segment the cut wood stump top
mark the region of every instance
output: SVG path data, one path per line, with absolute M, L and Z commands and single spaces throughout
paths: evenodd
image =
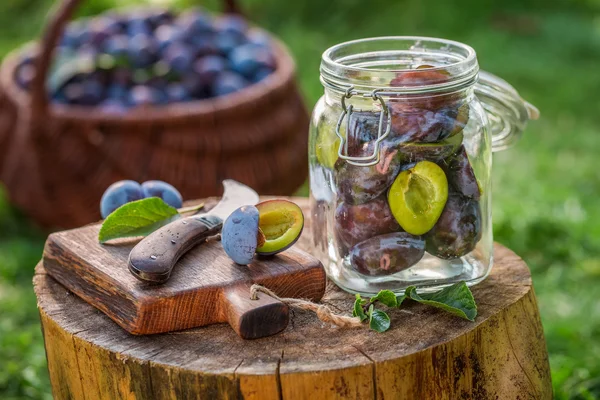
M 321 323 L 313 313 L 294 311 L 288 328 L 276 336 L 250 341 L 241 339 L 226 323 L 158 335 L 132 336 L 106 316 L 71 293 L 46 274 L 41 264 L 37 266 L 34 282 L 43 328 L 54 398 L 92 399 L 103 398 L 170 399 L 199 398 L 293 399 L 376 398 L 426 399 L 493 398 L 527 399 L 552 398 L 552 392 L 546 347 L 529 270 L 524 262 L 509 249 L 496 244 L 494 267 L 489 277 L 472 289 L 478 305 L 478 315 L 475 322 L 466 321 L 436 309 L 414 303 L 389 312 L 392 322 L 390 330 L 382 334 L 365 328 L 342 329 Z M 330 284 L 323 301 L 338 311 L 351 313 L 354 297 Z M 307 199 L 294 199 L 305 211 L 307 225 L 298 246 L 310 252 L 310 216 Z

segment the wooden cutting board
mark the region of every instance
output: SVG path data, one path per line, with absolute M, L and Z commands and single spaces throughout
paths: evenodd
M 127 264 L 129 252 L 139 240 L 125 240 L 102 246 L 97 240 L 100 223 L 72 230 L 51 234 L 46 243 L 43 260 L 44 267 L 49 274 L 71 291 L 107 315 L 128 332 L 138 335 L 166 332 L 219 323 L 228 322 L 242 337 L 250 339 L 271 335 L 285 328 L 289 315 L 286 305 L 270 297 L 261 295 L 259 300 L 250 300 L 250 287 L 254 282 L 268 287 L 280 297 L 304 298 L 317 301 L 323 296 L 326 284 L 326 276 L 321 263 L 311 255 L 295 247 L 270 258 L 257 258 L 248 266 L 237 265 L 227 257 L 219 241 L 212 239 L 194 248 L 179 260 L 169 280 L 164 284 L 158 286 L 140 281 L 129 272 Z

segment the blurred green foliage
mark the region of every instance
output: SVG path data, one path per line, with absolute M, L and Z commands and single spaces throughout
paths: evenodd
M 532 270 L 550 355 L 556 399 L 600 399 L 600 304 L 597 293 L 600 280 L 600 212 L 596 199 L 600 192 L 600 174 L 596 163 L 600 148 L 600 0 L 506 0 L 501 2 L 489 0 L 446 0 L 363 1 L 355 0 L 282 2 L 278 0 L 242 0 L 243 7 L 252 20 L 274 32 L 288 44 L 297 59 L 299 80 L 309 106 L 315 103 L 322 91 L 318 78 L 320 53 L 329 46 L 345 40 L 378 35 L 409 35 L 438 36 L 468 43 L 477 50 L 482 68 L 499 75 L 518 88 L 522 96 L 540 108 L 543 117 L 531 125 L 516 148 L 494 155 L 494 228 L 496 239 L 513 249 L 527 261 Z M 41 254 L 44 236 L 8 205 L 2 196 L 0 206 L 0 399 L 31 398 L 50 398 L 42 341 L 31 283 L 33 268 Z M 3 0 L 0 4 L 0 56 L 37 35 L 51 0 Z M 139 3 L 144 1 L 88 0 L 79 11 L 79 15 L 90 15 L 115 5 Z M 171 3 L 181 7 L 197 4 L 195 0 L 177 0 Z M 212 9 L 219 9 L 219 2 L 213 0 L 205 3 Z

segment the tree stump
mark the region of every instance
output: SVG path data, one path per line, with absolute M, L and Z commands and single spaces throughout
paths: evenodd
M 495 245 L 495 265 L 489 278 L 472 289 L 478 305 L 478 315 L 475 322 L 463 320 L 438 310 L 415 303 L 391 312 L 392 326 L 388 332 L 377 333 L 366 328 L 341 329 L 321 323 L 313 314 L 297 311 L 292 314 L 290 325 L 283 333 L 269 338 L 247 341 L 242 339 L 227 325 L 223 324 L 158 335 L 131 336 L 102 313 L 75 296 L 46 274 L 41 264 L 37 266 L 34 282 L 42 324 L 53 394 L 59 399 L 291 399 L 552 399 L 551 381 L 545 341 L 529 271 L 525 263 L 515 254 L 501 245 Z M 342 312 L 351 312 L 354 297 L 330 285 L 324 299 L 325 303 Z M 311 247 L 310 226 L 306 226 L 302 241 L 298 245 L 309 251 Z M 307 199 L 293 199 L 305 209 L 306 223 L 310 225 Z

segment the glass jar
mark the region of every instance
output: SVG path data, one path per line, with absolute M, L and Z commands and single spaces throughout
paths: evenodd
M 311 123 L 309 147 L 311 209 L 315 250 L 333 281 L 344 290 L 369 296 L 385 288 L 400 293 L 413 284 L 426 293 L 462 280 L 473 286 L 489 274 L 493 260 L 493 245 L 491 211 L 491 180 L 492 152 L 506 148 L 520 136 L 528 120 L 537 118 L 538 111 L 520 98 L 517 92 L 503 80 L 479 70 L 475 51 L 467 45 L 442 39 L 415 37 L 383 37 L 346 42 L 328 49 L 322 56 L 321 73 L 324 95 L 315 106 Z

